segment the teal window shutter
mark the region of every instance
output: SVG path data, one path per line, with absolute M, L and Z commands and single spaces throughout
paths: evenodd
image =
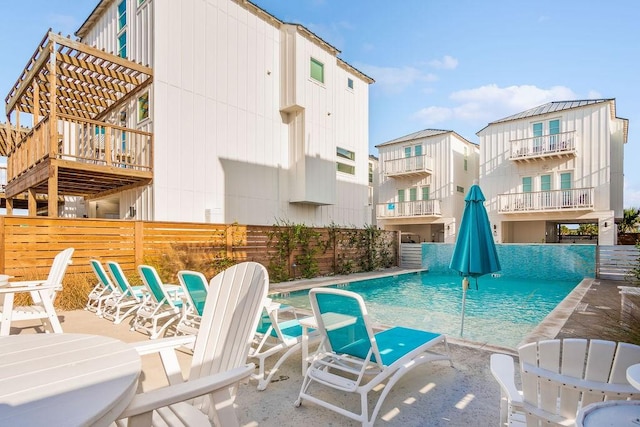
M 522 181 L 523 192 L 531 192 L 532 190 L 532 178 L 530 177 L 524 177 L 523 176 Z

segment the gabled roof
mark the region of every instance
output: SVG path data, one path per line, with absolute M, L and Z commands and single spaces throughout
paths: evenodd
M 610 112 L 611 119 L 618 119 L 624 121 L 623 139 L 626 144 L 628 137 L 628 119 L 617 117 L 616 113 L 615 98 L 604 98 L 602 99 L 579 100 L 565 101 L 556 101 L 547 103 L 530 109 L 501 119 L 492 122 L 476 133 L 477 135 L 490 126 L 496 124 L 527 118 L 543 115 L 550 113 L 589 106 L 602 103 L 609 103 L 611 111 Z
M 427 129 L 419 131 L 376 145 L 376 148 L 383 146 L 390 145 L 398 143 L 411 141 L 419 139 L 426 138 L 449 133 L 452 133 L 458 136 L 461 140 L 474 144 L 459 135 L 455 132 L 451 130 L 431 129 Z
M 495 121 L 490 123 L 491 124 L 499 123 L 514 120 L 541 115 L 576 108 L 612 101 L 616 99 L 611 98 L 609 99 L 576 100 L 572 101 L 556 101 L 547 103 L 530 109 Z

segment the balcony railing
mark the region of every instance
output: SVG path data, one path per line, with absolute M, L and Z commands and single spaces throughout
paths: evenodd
M 521 213 L 562 210 L 594 210 L 594 188 L 584 188 L 518 193 L 502 194 L 498 195 L 498 209 L 499 213 Z
M 434 200 L 423 200 L 403 202 L 392 202 L 380 204 L 377 205 L 376 214 L 377 218 L 383 219 L 388 218 L 410 217 L 441 216 L 440 205 L 440 200 Z
M 517 161 L 528 161 L 536 158 L 547 157 L 553 157 L 572 156 L 576 154 L 576 131 L 562 133 L 515 140 L 511 140 L 511 148 L 510 159 Z
M 142 171 L 152 171 L 152 134 L 107 123 L 59 114 L 54 133 L 55 137 L 53 144 L 49 125 L 49 117 L 44 118 L 9 151 L 7 180 L 9 182 L 45 159 L 54 158 L 92 164 L 119 167 Z
M 398 176 L 424 175 L 433 174 L 433 160 L 431 157 L 424 155 L 419 155 L 384 161 L 384 174 L 389 177 Z

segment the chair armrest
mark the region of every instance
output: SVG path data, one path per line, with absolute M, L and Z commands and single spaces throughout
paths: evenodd
M 30 282 L 13 282 L 17 285 L 13 285 L 0 287 L 0 294 L 12 293 L 27 292 L 31 292 L 49 289 L 56 290 L 54 289 L 59 289 L 59 286 L 54 284 L 33 285 L 31 284 L 27 285 L 23 285 L 23 283 L 32 283 Z
M 254 363 L 250 363 L 231 370 L 169 386 L 136 395 L 119 418 L 126 418 L 150 412 L 156 409 L 176 403 L 188 400 L 229 387 L 241 380 L 250 376 L 255 368 Z
M 46 283 L 46 280 L 31 280 L 29 281 L 21 281 L 9 282 L 9 287 L 27 287 L 38 286 L 42 285 Z
M 162 339 L 145 341 L 132 344 L 136 350 L 141 356 L 155 353 L 159 353 L 167 379 L 170 385 L 182 383 L 184 380 L 181 367 L 175 350 L 182 346 L 193 348 L 196 337 L 195 335 L 187 335 L 185 336 L 171 337 Z
M 183 336 L 171 337 L 154 340 L 136 342 L 131 344 L 141 356 L 160 352 L 166 349 L 173 349 L 183 346 L 192 345 L 195 341 L 196 337 L 195 335 L 187 335 Z
M 494 377 L 500 385 L 504 394 L 512 404 L 521 404 L 523 401 L 522 396 L 515 384 L 515 375 L 514 360 L 512 356 L 501 354 L 492 354 L 490 358 L 490 369 Z

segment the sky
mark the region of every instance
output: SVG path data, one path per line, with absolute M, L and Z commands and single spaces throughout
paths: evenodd
M 369 88 L 369 154 L 378 155 L 375 145 L 427 128 L 452 130 L 474 143 L 480 142 L 476 133 L 492 121 L 553 101 L 602 98 L 615 98 L 618 117 L 629 119 L 629 137 L 625 149 L 624 208 L 640 207 L 640 63 L 640 2 L 636 0 L 613 0 L 606 2 L 582 0 L 482 0 L 252 0 L 256 4 L 282 21 L 301 24 L 341 51 L 338 57 L 376 80 Z M 0 96 L 6 96 L 48 28 L 72 36 L 96 5 L 99 0 L 31 0 L 19 2 L 0 0 L 0 43 L 3 53 L 0 63 Z

